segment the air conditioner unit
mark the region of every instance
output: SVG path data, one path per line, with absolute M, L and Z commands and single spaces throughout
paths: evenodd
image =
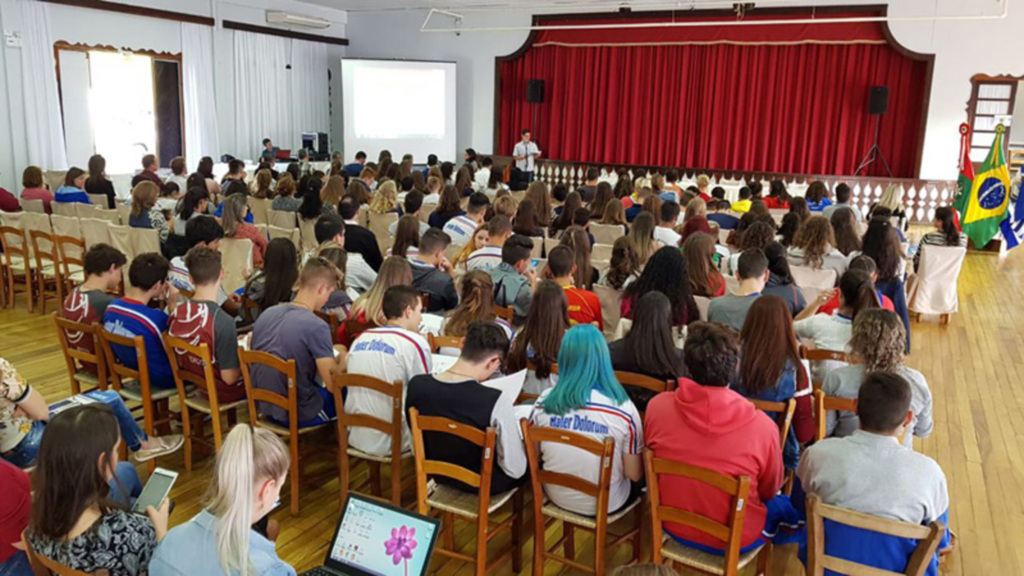
M 330 22 L 322 18 L 298 15 L 280 11 L 267 11 L 266 16 L 267 23 L 322 29 L 330 27 Z

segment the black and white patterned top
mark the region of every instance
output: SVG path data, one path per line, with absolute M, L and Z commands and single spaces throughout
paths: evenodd
M 67 542 L 60 542 L 34 536 L 28 538 L 34 552 L 79 571 L 106 576 L 143 576 L 147 574 L 150 559 L 157 545 L 156 533 L 148 518 L 121 510 L 113 510 L 97 521 L 88 531 Z

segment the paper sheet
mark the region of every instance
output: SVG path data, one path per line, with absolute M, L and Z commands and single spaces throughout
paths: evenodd
M 425 335 L 429 333 L 440 337 L 445 318 L 442 316 L 434 314 L 422 314 L 422 319 L 419 331 L 420 333 Z
M 524 369 L 516 373 L 498 378 L 482 382 L 484 386 L 496 389 L 501 391 L 501 396 L 498 402 L 503 402 L 510 406 L 514 406 L 517 399 L 522 390 L 528 370 Z

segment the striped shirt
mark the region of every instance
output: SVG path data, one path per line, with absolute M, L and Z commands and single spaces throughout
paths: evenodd
M 461 215 L 453 218 L 448 221 L 442 229 L 451 239 L 451 244 L 457 246 L 463 246 L 471 240 L 474 233 L 479 224 L 467 215 Z
M 486 246 L 471 253 L 467 261 L 466 267 L 468 271 L 480 270 L 488 272 L 498 266 L 502 261 L 502 248 L 494 246 Z
M 550 388 L 538 398 L 530 421 L 535 425 L 579 433 L 602 441 L 608 437 L 613 438 L 615 444 L 608 511 L 615 511 L 625 504 L 630 492 L 630 482 L 623 472 L 623 455 L 640 455 L 644 446 L 644 436 L 641 418 L 633 403 L 628 399 L 621 405 L 597 391 L 592 389 L 589 401 L 583 406 L 562 415 L 549 414 L 545 410 L 544 403 L 550 393 Z M 590 482 L 598 483 L 601 469 L 600 458 L 568 445 L 551 443 L 541 445 L 541 454 L 544 470 L 576 476 Z M 596 499 L 574 490 L 558 486 L 545 486 L 545 492 L 554 503 L 563 508 L 583 515 L 594 516 L 596 512 Z

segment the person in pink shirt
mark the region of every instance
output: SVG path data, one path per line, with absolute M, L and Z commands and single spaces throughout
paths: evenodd
M 51 204 L 54 198 L 54 194 L 45 187 L 42 169 L 36 166 L 28 166 L 23 172 L 22 181 L 23 189 L 20 195 L 22 199 L 29 200 L 42 200 L 46 214 L 52 213 Z

